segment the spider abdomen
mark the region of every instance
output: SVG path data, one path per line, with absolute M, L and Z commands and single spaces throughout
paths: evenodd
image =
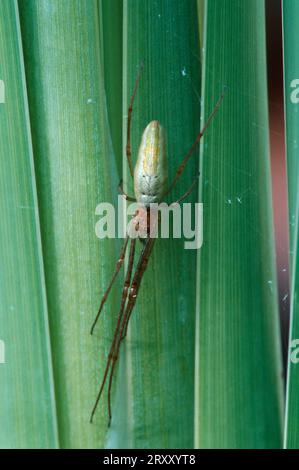
M 167 166 L 165 144 L 165 133 L 163 128 L 158 121 L 151 121 L 145 129 L 143 133 L 139 149 L 137 162 L 134 171 L 134 188 L 136 199 L 139 202 L 147 206 L 152 203 L 156 203 L 160 202 L 163 195 L 166 191 L 167 187 Z

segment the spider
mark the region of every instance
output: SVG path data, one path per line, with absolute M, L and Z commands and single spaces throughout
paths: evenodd
M 165 149 L 165 138 L 164 129 L 157 120 L 151 121 L 144 130 L 139 149 L 137 161 L 134 170 L 131 155 L 131 125 L 134 102 L 143 69 L 143 64 L 141 64 L 129 105 L 127 125 L 127 137 L 126 154 L 131 176 L 134 181 L 135 198 L 129 196 L 123 191 L 122 180 L 119 184 L 118 190 L 127 200 L 139 203 L 128 229 L 112 279 L 102 298 L 99 309 L 91 328 L 92 334 L 114 282 L 123 264 L 127 250 L 130 243 L 128 265 L 122 291 L 121 303 L 113 338 L 109 353 L 105 370 L 101 384 L 90 418 L 91 423 L 95 413 L 110 371 L 108 386 L 108 413 L 109 417 L 108 428 L 111 422 L 111 390 L 114 371 L 119 354 L 121 342 L 125 338 L 131 314 L 135 305 L 143 275 L 146 269 L 154 244 L 158 221 L 158 217 L 152 215 L 151 204 L 161 202 L 166 195 L 173 189 L 205 131 L 219 108 L 225 92 L 223 91 L 214 108 L 190 149 L 180 164 L 170 185 L 167 188 L 167 161 Z M 137 238 L 142 242 L 143 246 L 133 277 L 133 271 L 136 243 Z M 179 203 L 189 195 L 195 186 L 199 175 L 198 174 L 191 186 L 174 204 Z M 142 232 L 143 236 L 133 236 L 134 229 Z

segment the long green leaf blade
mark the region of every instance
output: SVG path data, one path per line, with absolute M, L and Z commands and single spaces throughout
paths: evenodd
M 222 0 L 206 0 L 203 85 L 204 117 L 208 116 L 224 86 L 228 87 L 221 109 L 206 134 L 202 148 L 202 170 L 201 189 L 204 206 L 204 242 L 200 252 L 198 298 L 196 404 L 196 448 L 273 448 L 281 446 L 282 394 L 280 349 L 271 203 L 266 74 L 264 1 L 258 0 Z
M 184 250 L 183 240 L 159 239 L 156 244 L 142 283 L 136 306 L 131 319 L 131 326 L 127 341 L 127 394 L 116 397 L 110 445 L 143 448 L 189 448 L 193 446 L 194 380 L 194 343 L 196 254 L 195 250 Z M 200 75 L 197 10 L 196 1 L 187 0 L 176 2 L 169 0 L 156 2 L 130 0 L 124 2 L 124 104 L 123 115 L 127 114 L 128 105 L 141 62 L 144 61 L 144 70 L 134 108 L 132 135 L 133 163 L 135 163 L 142 132 L 151 119 L 159 119 L 166 131 L 170 178 L 172 178 L 180 162 L 193 143 L 199 131 L 200 115 L 199 87 Z M 189 188 L 197 173 L 198 159 L 195 155 L 168 201 L 174 201 Z M 125 433 L 117 425 L 124 407 L 128 408 L 128 420 Z M 132 186 L 129 179 L 127 160 L 124 156 L 124 175 L 127 185 L 127 191 L 132 195 Z M 125 379 L 118 382 L 119 386 L 125 387 Z M 124 119 L 124 137 L 128 120 Z M 195 200 L 195 190 L 189 200 Z M 121 439 L 126 434 L 127 440 Z
M 119 175 L 122 173 L 122 123 L 123 119 L 122 112 L 122 50 L 123 0 L 98 0 L 100 13 L 100 23 L 102 34 L 102 46 L 103 50 L 105 90 L 106 95 L 109 123 L 114 153 L 116 158 Z
M 299 125 L 298 103 L 299 71 L 299 57 L 298 48 L 293 46 L 297 43 L 299 23 L 299 3 L 293 0 L 285 0 L 283 3 L 283 26 L 284 48 L 284 74 L 285 96 L 286 136 L 288 191 L 289 221 L 290 255 L 290 267 L 291 291 L 290 302 L 291 310 L 290 333 L 290 353 L 288 367 L 287 401 L 286 412 L 285 437 L 285 446 L 288 448 L 299 448 L 299 428 L 298 424 L 299 414 L 299 407 L 298 390 L 299 382 L 298 367 L 296 360 L 291 362 L 291 354 L 296 343 L 291 342 L 299 339 L 299 315 L 298 292 L 299 272 L 298 229 L 299 223 L 298 188 L 299 176 L 298 153 Z
M 298 180 L 299 170 L 297 141 L 299 124 L 299 117 L 296 104 L 298 100 L 299 60 L 299 56 L 297 48 L 293 46 L 297 43 L 299 19 L 298 17 L 299 7 L 297 0 L 284 0 L 283 5 L 283 29 L 284 51 L 284 75 L 285 97 L 286 133 L 287 166 L 288 186 L 289 229 L 290 233 L 290 245 L 291 255 L 294 248 L 293 244 L 294 236 L 296 221 L 297 199 L 298 189 Z
M 1 213 L 0 236 L 0 336 L 5 345 L 5 363 L 0 365 L 0 424 L 0 448 L 57 448 L 56 413 L 53 389 L 51 355 L 49 341 L 46 295 L 44 277 L 37 201 L 27 98 L 17 3 L 13 0 L 1 2 L 0 25 L 0 77 L 4 84 L 4 104 L 1 95 L 0 114 L 0 209 Z
M 99 386 L 109 348 L 112 316 L 110 309 L 103 313 L 104 318 L 98 326 L 94 338 L 89 335 L 90 327 L 97 311 L 101 297 L 112 274 L 117 254 L 114 240 L 98 240 L 95 235 L 95 209 L 98 203 L 105 201 L 115 202 L 117 187 L 116 167 L 107 120 L 101 52 L 98 4 L 96 0 L 79 0 L 62 2 L 58 0 L 28 1 L 20 3 L 30 103 L 30 109 L 36 158 L 37 179 L 41 210 L 42 232 L 45 260 L 46 281 L 49 303 L 51 337 L 53 348 L 55 387 L 56 392 L 60 441 L 62 447 L 83 448 L 104 446 L 107 427 L 106 398 L 101 403 L 93 425 L 88 422 Z M 110 307 L 112 312 L 116 310 L 117 306 L 112 296 Z

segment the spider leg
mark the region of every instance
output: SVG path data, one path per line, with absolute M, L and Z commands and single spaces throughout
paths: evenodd
M 110 373 L 108 389 L 108 401 L 109 421 L 108 426 L 110 426 L 111 419 L 112 415 L 111 410 L 111 390 L 113 377 L 115 366 L 117 360 L 119 355 L 119 351 L 121 342 L 125 336 L 124 332 L 127 328 L 128 323 L 130 316 L 135 304 L 142 277 L 147 265 L 148 261 L 155 239 L 153 238 L 147 238 L 146 244 L 141 253 L 139 259 L 135 273 L 132 282 L 128 301 L 123 318 L 122 326 L 120 330 L 119 335 L 114 354 L 112 367 Z
M 184 200 L 192 191 L 195 187 L 197 183 L 199 177 L 199 173 L 194 179 L 191 185 L 185 193 L 177 200 L 170 204 L 170 207 L 175 204 L 178 204 Z
M 115 360 L 115 347 L 117 344 L 117 339 L 121 325 L 122 320 L 128 291 L 130 284 L 133 265 L 134 260 L 136 239 L 132 239 L 130 249 L 129 260 L 128 267 L 124 283 L 122 294 L 121 306 L 119 311 L 117 325 L 115 330 L 114 335 L 113 341 L 110 349 L 106 366 L 104 374 L 100 388 L 93 408 L 91 413 L 90 422 L 92 422 L 99 401 L 101 397 L 108 374 L 111 363 L 111 361 L 116 362 L 117 356 Z
M 127 131 L 127 137 L 126 154 L 129 166 L 130 172 L 133 179 L 133 166 L 131 158 L 131 124 L 133 108 L 134 101 L 137 91 L 141 76 L 143 69 L 143 63 L 141 63 L 139 73 L 136 80 L 132 96 L 130 102 L 128 110 Z
M 110 373 L 108 389 L 108 394 L 109 426 L 111 421 L 112 414 L 111 413 L 111 388 L 115 365 L 119 354 L 120 345 L 125 336 L 124 332 L 126 332 L 130 316 L 135 305 L 138 292 L 144 271 L 145 271 L 148 261 L 153 245 L 155 239 L 148 239 L 147 245 L 141 253 L 132 284 L 130 291 L 128 303 L 125 312 L 123 319 L 122 327 L 120 331 L 115 353 L 113 358 L 113 362 Z
M 205 132 L 218 110 L 220 106 L 226 92 L 226 88 L 225 88 L 222 93 L 215 106 L 208 118 L 204 126 L 196 138 L 188 153 L 187 154 L 183 159 L 176 172 L 173 180 L 169 187 L 164 194 L 165 197 L 173 188 L 176 185 L 177 181 L 184 170 L 186 165 L 193 153 L 200 141 Z
M 94 329 L 98 320 L 103 307 L 106 301 L 113 284 L 117 276 L 124 261 L 126 251 L 128 243 L 129 238 L 128 235 L 127 235 L 121 250 L 119 258 L 116 264 L 116 267 L 112 278 L 109 285 L 104 294 L 102 298 L 100 306 L 97 314 L 91 328 L 90 333 L 91 334 L 93 334 Z
M 126 337 L 128 326 L 131 314 L 135 305 L 139 289 L 144 272 L 147 266 L 150 255 L 153 248 L 154 243 L 156 239 L 154 238 L 148 238 L 140 256 L 137 266 L 135 274 L 132 282 L 128 301 L 124 318 L 123 326 L 120 341 L 121 341 Z
M 123 182 L 121 179 L 118 186 L 118 190 L 120 194 L 124 196 L 124 197 L 127 201 L 131 201 L 136 202 L 136 198 L 129 196 L 124 192 L 123 186 Z

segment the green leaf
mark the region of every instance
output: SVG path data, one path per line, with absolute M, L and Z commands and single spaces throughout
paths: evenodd
M 283 3 L 283 27 L 284 49 L 284 75 L 285 97 L 286 131 L 287 167 L 288 185 L 288 197 L 289 219 L 290 244 L 291 254 L 294 248 L 293 243 L 297 244 L 294 240 L 294 234 L 296 231 L 296 218 L 298 186 L 299 165 L 298 160 L 297 141 L 299 122 L 299 116 L 297 111 L 296 100 L 299 97 L 295 90 L 298 89 L 299 71 L 299 55 L 295 46 L 296 45 L 299 21 L 298 15 L 299 7 L 297 0 L 285 0 Z
M 299 259 L 298 236 L 298 216 L 299 212 L 297 207 L 296 226 L 296 231 L 294 234 L 294 246 L 295 250 L 293 254 L 293 268 L 291 274 L 292 281 L 291 286 L 291 293 L 290 297 L 291 301 L 290 342 L 289 347 L 288 370 L 287 392 L 286 405 L 285 438 L 284 443 L 285 447 L 291 449 L 297 449 L 299 446 L 299 434 L 298 425 L 299 411 L 298 388 L 299 384 L 298 373 L 298 358 L 299 320 Z
M 130 330 L 126 342 L 127 372 L 121 371 L 116 389 L 123 391 L 116 394 L 114 406 L 109 446 L 147 448 L 193 448 L 194 393 L 194 347 L 196 268 L 196 250 L 184 250 L 183 239 L 158 239 L 143 280 L 135 309 L 132 314 Z M 150 2 L 146 0 L 124 1 L 124 49 L 123 76 L 125 92 L 123 114 L 127 115 L 128 105 L 141 62 L 144 61 L 144 69 L 134 106 L 132 125 L 133 164 L 136 162 L 137 152 L 143 130 L 151 120 L 158 119 L 166 130 L 170 180 L 197 136 L 200 125 L 200 105 L 199 96 L 200 74 L 197 5 L 196 0 Z M 196 153 L 168 200 L 173 202 L 188 189 L 197 174 L 198 159 Z M 129 177 L 127 161 L 124 155 L 124 178 L 127 184 L 127 191 L 132 195 L 132 185 Z M 127 423 L 122 416 L 125 408 L 128 414 Z M 196 190 L 187 200 L 196 200 Z M 124 137 L 128 120 L 124 119 Z
M 264 2 L 260 0 L 227 0 L 219 1 L 207 0 L 205 6 L 205 29 L 203 75 L 204 115 L 206 119 L 224 87 L 228 87 L 223 103 L 213 123 L 206 133 L 201 149 L 201 192 L 204 208 L 203 246 L 200 252 L 199 266 L 196 374 L 196 448 L 275 448 L 281 446 L 282 420 L 282 379 L 272 219 L 269 157 Z
M 46 294 L 45 286 L 35 179 L 29 118 L 17 3 L 13 0 L 1 3 L 0 24 L 0 78 L 4 87 L 4 104 L 1 95 L 0 114 L 0 210 L 1 214 L 0 235 L 0 326 L 1 351 L 5 356 L 5 363 L 0 363 L 0 395 L 1 407 L 0 448 L 52 448 L 58 446 L 55 403 L 53 389 L 51 355 L 49 339 Z
M 90 327 L 98 309 L 101 297 L 112 274 L 117 253 L 115 240 L 97 240 L 95 233 L 95 224 L 99 217 L 94 215 L 97 204 L 104 201 L 115 203 L 118 181 L 107 118 L 107 111 L 104 92 L 103 61 L 101 54 L 98 3 L 93 0 L 77 0 L 62 2 L 58 0 L 29 0 L 20 4 L 33 136 L 37 173 L 37 182 L 41 215 L 46 281 L 49 305 L 51 338 L 53 350 L 55 384 L 60 442 L 62 447 L 83 448 L 104 446 L 107 427 L 106 399 L 101 403 L 94 424 L 88 422 L 100 383 L 111 339 L 111 323 L 114 319 L 108 308 L 93 337 L 89 336 Z M 112 296 L 109 307 L 113 313 L 118 305 Z
M 290 355 L 296 343 L 292 343 L 293 340 L 298 340 L 299 336 L 299 303 L 298 305 L 299 273 L 298 228 L 299 222 L 298 187 L 299 175 L 298 154 L 297 143 L 299 136 L 298 94 L 299 64 L 299 56 L 297 48 L 294 46 L 297 40 L 299 24 L 299 3 L 293 0 L 285 0 L 283 4 L 284 58 L 285 109 L 286 123 L 286 139 L 287 161 L 288 185 L 289 224 L 290 244 L 290 268 L 291 290 L 290 302 L 291 310 L 290 333 Z M 285 437 L 285 446 L 288 448 L 299 448 L 299 430 L 298 426 L 299 410 L 298 388 L 299 384 L 298 366 L 289 356 L 288 368 L 287 399 L 286 414 Z
M 3 389 L 4 431 L 0 432 L 0 445 L 14 447 L 57 447 L 71 447 L 190 448 L 195 447 L 281 447 L 282 387 L 269 165 L 264 3 L 260 0 L 205 0 L 184 0 L 176 1 L 120 0 L 29 0 L 19 2 L 41 225 L 42 259 L 29 124 L 16 3 L 7 1 L 0 16 L 0 79 L 5 79 L 7 103 L 0 105 L 0 143 L 3 171 L 0 203 L 4 222 L 0 239 L 1 267 L 1 332 L 12 364 L 0 364 L 0 372 L 9 386 Z M 133 193 L 125 154 L 121 163 L 121 148 L 125 148 L 128 105 L 142 60 L 144 69 L 134 106 L 132 126 L 133 164 L 144 127 L 155 118 L 166 128 L 170 181 L 225 86 L 229 88 L 219 111 L 207 131 L 201 151 L 200 196 L 204 203 L 203 247 L 200 251 L 184 249 L 184 239 L 159 239 L 155 244 L 131 320 L 128 336 L 122 346 L 113 391 L 111 427 L 107 435 L 107 394 L 102 395 L 93 426 L 88 421 L 101 381 L 119 309 L 123 275 L 119 277 L 92 338 L 88 332 L 118 257 L 121 240 L 97 240 L 95 208 L 100 201 L 116 204 L 118 176 L 122 165 L 126 192 Z M 176 201 L 190 186 L 199 171 L 199 152 L 195 152 L 167 202 Z M 296 173 L 290 183 L 291 211 L 296 211 L 297 167 L 293 157 L 290 168 Z M 200 98 L 200 58 L 204 58 L 203 80 L 204 114 Z M 295 404 L 288 409 L 296 416 L 296 382 L 290 381 L 289 390 Z M 6 315 L 10 306 L 18 306 L 18 316 Z M 195 190 L 185 202 L 199 200 Z M 51 356 L 53 360 L 55 399 L 52 385 Z M 48 303 L 51 351 L 47 323 Z M 297 293 L 297 276 L 292 277 Z M 298 309 L 294 295 L 293 310 Z M 297 234 L 292 232 L 295 247 Z
M 103 49 L 103 58 L 104 62 L 103 67 L 104 73 L 105 89 L 110 129 L 114 153 L 117 163 L 118 174 L 122 175 L 122 123 L 123 119 L 122 112 L 122 50 L 123 0 L 99 0 L 100 23 L 102 34 L 101 44 Z

